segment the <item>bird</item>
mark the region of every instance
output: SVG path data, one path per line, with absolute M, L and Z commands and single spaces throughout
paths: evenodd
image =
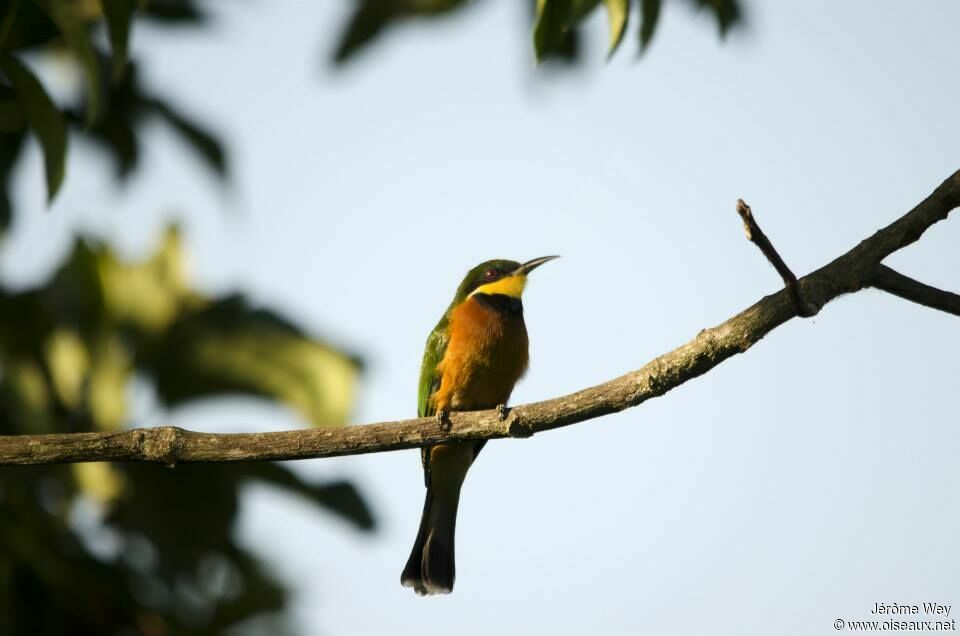
M 528 364 L 528 336 L 523 316 L 522 296 L 529 272 L 558 256 L 546 256 L 523 262 L 499 259 L 485 261 L 470 270 L 459 285 L 453 300 L 427 339 L 418 385 L 418 417 L 435 417 L 443 424 L 451 411 L 497 409 L 503 414 L 515 384 L 525 374 Z M 462 484 L 469 468 L 487 441 L 476 441 L 438 444 L 422 448 L 421 456 L 426 492 L 419 530 L 408 560 L 401 574 L 401 585 L 413 588 L 418 595 L 446 594 L 452 591 L 455 578 L 454 539 L 457 512 Z

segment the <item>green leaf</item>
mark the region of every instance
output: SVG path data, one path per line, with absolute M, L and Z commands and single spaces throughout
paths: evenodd
M 226 177 L 227 169 L 226 154 L 221 143 L 216 137 L 193 122 L 167 103 L 158 99 L 145 99 L 147 107 L 163 118 L 173 129 L 179 133 L 220 177 Z
M 0 244 L 2 242 L 13 215 L 13 208 L 9 193 L 10 187 L 11 175 L 18 159 L 26 132 L 27 122 L 22 108 L 17 99 L 16 93 L 9 86 L 1 86 L 0 91 L 0 121 L 10 126 L 11 130 L 4 130 L 0 124 Z
M 114 81 L 118 81 L 123 75 L 128 59 L 128 47 L 129 35 L 133 14 L 136 8 L 137 0 L 100 0 L 107 23 L 112 52 L 112 73 Z
M 742 21 L 742 12 L 738 0 L 695 0 L 696 4 L 701 8 L 705 8 L 713 13 L 716 20 L 721 38 L 725 36 L 730 29 Z
M 86 381 L 86 407 L 89 412 L 89 418 L 98 430 L 115 430 L 121 427 L 128 415 L 128 406 L 127 391 L 132 375 L 132 357 L 121 338 L 116 336 L 103 336 L 91 345 L 91 365 Z
M 549 58 L 570 62 L 576 61 L 579 47 L 576 27 L 599 5 L 600 0 L 537 0 L 535 5 L 534 44 L 537 64 Z
M 191 26 L 207 24 L 209 18 L 208 14 L 201 10 L 193 0 L 148 0 L 142 3 L 142 16 L 167 26 Z
M 55 106 L 39 81 L 30 70 L 10 54 L 0 52 L 0 68 L 9 80 L 17 95 L 28 122 L 40 141 L 44 156 L 48 196 L 48 201 L 52 201 L 60 187 L 64 175 L 67 144 L 67 130 L 63 116 Z
M 84 342 L 74 330 L 59 328 L 51 333 L 44 344 L 44 357 L 53 390 L 64 405 L 71 410 L 80 411 L 85 398 L 85 386 L 90 368 L 90 357 Z
M 640 0 L 641 6 L 641 22 L 639 34 L 641 52 L 645 51 L 651 41 L 657 27 L 661 10 L 662 0 Z
M 94 246 L 93 252 L 99 290 L 102 295 L 104 319 L 137 333 L 150 334 L 162 333 L 186 310 L 200 302 L 188 288 L 184 251 L 179 232 L 176 228 L 168 228 L 162 238 L 159 248 L 148 258 L 140 262 L 131 263 L 121 259 L 108 247 Z
M 90 41 L 86 17 L 81 13 L 83 9 L 82 4 L 71 0 L 43 0 L 41 4 L 60 31 L 63 37 L 83 68 L 86 79 L 87 93 L 86 124 L 92 127 L 99 114 L 100 90 L 98 59 Z
M 440 16 L 472 4 L 464 0 L 357 0 L 355 9 L 342 31 L 334 53 L 333 62 L 339 65 L 347 61 L 368 45 L 390 27 L 409 17 L 423 17 L 432 18 Z
M 574 3 L 570 0 L 537 0 L 533 36 L 534 49 L 536 61 L 541 62 L 553 51 L 559 47 L 565 38 L 573 22 L 574 10 Z
M 245 477 L 256 479 L 301 495 L 315 504 L 320 506 L 352 523 L 359 530 L 374 530 L 376 523 L 373 514 L 366 500 L 354 485 L 346 481 L 337 481 L 315 484 L 304 480 L 296 473 L 279 464 L 270 462 L 253 462 L 238 465 L 234 468 Z
M 58 36 L 58 30 L 46 12 L 37 3 L 26 0 L 4 0 L 0 5 L 0 13 L 3 17 L 0 26 L 0 49 L 8 51 L 44 46 Z
M 0 12 L 0 46 L 5 49 L 10 48 L 7 44 L 7 39 L 12 27 L 15 23 L 21 0 L 11 0 L 7 6 Z
M 346 26 L 342 30 L 339 41 L 335 50 L 333 61 L 337 64 L 342 64 L 377 37 L 397 16 L 391 3 L 374 3 L 360 3 Z
M 359 368 L 358 361 L 339 350 L 307 335 L 275 313 L 253 308 L 241 296 L 231 296 L 213 302 L 201 310 L 185 313 L 164 333 L 158 334 L 140 362 L 154 378 L 159 396 L 166 404 L 175 405 L 197 399 L 241 394 L 261 396 L 283 402 L 294 409 L 313 425 L 340 425 L 346 421 L 352 408 Z
M 612 56 L 618 47 L 623 37 L 629 17 L 629 0 L 603 0 L 607 11 L 609 27 L 609 43 L 608 56 Z

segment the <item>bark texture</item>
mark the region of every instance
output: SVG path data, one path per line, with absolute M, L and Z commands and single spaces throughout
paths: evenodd
M 880 263 L 890 254 L 918 240 L 926 230 L 960 206 L 960 171 L 953 174 L 912 210 L 811 274 L 795 279 L 761 231 L 745 203 L 737 207 L 749 231 L 749 236 L 777 266 L 789 287 L 764 298 L 719 325 L 701 331 L 695 338 L 636 370 L 602 384 L 561 397 L 511 408 L 502 415 L 495 410 L 449 414 L 449 423 L 425 418 L 344 427 L 243 434 L 214 434 L 194 432 L 172 427 L 105 432 L 12 436 L 0 436 L 0 465 L 45 464 L 99 461 L 147 461 L 173 465 L 183 462 L 269 461 L 328 457 L 406 449 L 445 442 L 528 436 L 591 419 L 639 405 L 705 373 L 732 356 L 744 352 L 777 327 L 799 315 L 814 315 L 833 299 L 871 286 L 923 305 L 960 315 L 960 296 L 925 285 L 896 272 Z

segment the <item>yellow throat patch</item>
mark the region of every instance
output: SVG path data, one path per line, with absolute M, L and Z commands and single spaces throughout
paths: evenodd
M 496 294 L 508 296 L 514 298 L 521 298 L 526 282 L 526 275 L 522 274 L 519 275 L 507 276 L 496 281 L 482 285 L 474 290 L 470 295 L 479 294 L 496 295 Z

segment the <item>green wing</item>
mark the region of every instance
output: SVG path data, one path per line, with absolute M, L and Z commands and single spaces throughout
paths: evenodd
M 427 340 L 421 367 L 418 389 L 418 417 L 434 416 L 435 412 L 429 401 L 430 396 L 440 385 L 440 375 L 436 369 L 442 359 L 446 350 L 448 339 L 447 329 L 448 323 L 446 315 L 444 316 L 430 334 Z
M 427 417 L 435 415 L 435 410 L 430 404 L 430 396 L 440 386 L 441 376 L 437 368 L 445 353 L 448 342 L 447 321 L 446 313 L 430 334 L 427 340 L 421 367 L 418 390 L 418 417 Z M 426 488 L 430 488 L 430 458 L 429 447 L 425 447 L 420 450 Z

